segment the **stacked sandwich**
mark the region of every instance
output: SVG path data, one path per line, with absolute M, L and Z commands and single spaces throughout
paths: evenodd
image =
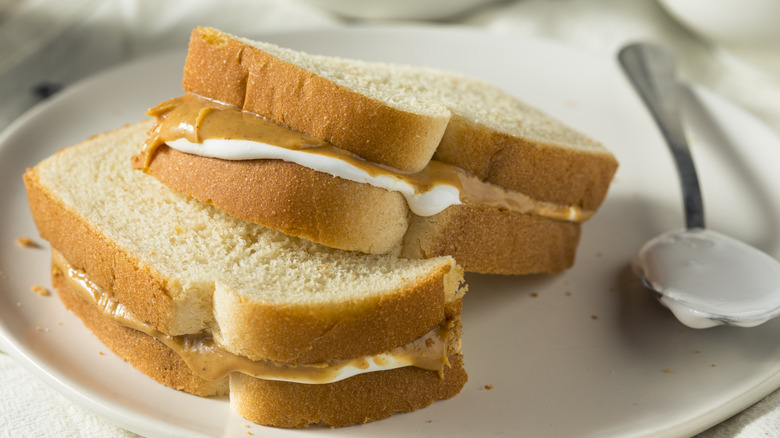
M 232 407 L 245 418 L 263 424 L 292 428 L 316 424 L 346 426 L 416 409 L 458 393 L 467 380 L 461 357 L 461 305 L 465 288 L 462 271 L 511 274 L 558 272 L 572 264 L 582 222 L 591 216 L 602 201 L 616 167 L 615 159 L 600 145 L 485 83 L 446 72 L 309 55 L 228 35 L 213 29 L 198 28 L 193 32 L 183 80 L 185 93 L 150 109 L 153 119 L 97 136 L 54 155 L 24 174 L 30 206 L 41 235 L 52 243 L 53 282 L 62 301 L 114 352 L 160 383 L 199 395 L 229 394 Z

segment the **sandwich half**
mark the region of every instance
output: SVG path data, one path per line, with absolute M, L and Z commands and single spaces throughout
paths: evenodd
M 31 212 L 42 237 L 51 242 L 53 283 L 61 299 L 108 347 L 139 370 L 165 385 L 199 395 L 229 394 L 232 407 L 245 418 L 264 425 L 299 428 L 312 424 L 343 426 L 370 421 L 423 407 L 458 393 L 467 380 L 460 352 L 460 312 L 464 287 L 461 270 L 450 256 L 413 260 L 334 249 L 241 220 L 165 186 L 152 177 L 131 167 L 130 161 L 147 138 L 152 120 L 93 137 L 75 146 L 63 149 L 24 174 Z
M 419 258 L 452 255 L 466 271 L 507 274 L 549 273 L 564 270 L 573 263 L 582 223 L 593 215 L 603 201 L 617 166 L 614 156 L 599 143 L 488 84 L 453 73 L 425 68 L 366 62 L 307 54 L 233 36 L 210 28 L 196 28 L 192 34 L 182 82 L 186 95 L 162 103 L 149 112 L 159 120 L 152 136 L 134 164 L 170 187 L 217 207 L 234 216 L 335 248 Z

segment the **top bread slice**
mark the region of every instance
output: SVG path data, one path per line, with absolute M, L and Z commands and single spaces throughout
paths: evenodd
M 479 80 L 435 69 L 366 62 L 308 54 L 261 42 L 236 37 L 211 28 L 196 28 L 192 34 L 182 82 L 185 91 L 233 105 L 314 137 L 320 138 L 369 160 L 404 171 L 419 171 L 433 158 L 462 168 L 484 180 L 528 195 L 537 200 L 595 210 L 603 201 L 618 162 L 602 145 L 500 90 Z
M 138 152 L 152 125 L 150 121 L 102 134 L 74 147 L 64 149 L 24 173 L 29 202 L 39 232 L 76 269 L 85 272 L 94 283 L 124 305 L 140 319 L 169 335 L 211 332 L 226 350 L 255 359 L 264 359 L 291 364 L 323 362 L 380 353 L 410 342 L 460 314 L 462 272 L 448 256 L 425 260 L 409 260 L 336 250 L 240 220 L 164 186 L 151 176 L 131 168 L 130 158 Z

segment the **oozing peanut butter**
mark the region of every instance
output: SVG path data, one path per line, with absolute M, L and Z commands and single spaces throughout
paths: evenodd
M 413 187 L 415 194 L 427 192 L 437 185 L 448 185 L 458 189 L 460 202 L 528 214 L 533 214 L 558 220 L 582 222 L 590 218 L 594 213 L 574 206 L 565 206 L 535 200 L 524 194 L 483 181 L 458 167 L 433 160 L 420 172 L 412 173 L 403 172 L 368 161 L 318 139 L 293 131 L 261 117 L 221 103 L 191 94 L 181 96 L 161 103 L 147 112 L 159 121 L 147 142 L 142 158 L 134 164 L 140 168 L 147 168 L 153 159 L 156 151 L 162 145 L 182 138 L 192 143 L 200 143 L 206 139 L 247 140 L 274 146 L 338 159 L 365 172 L 372 177 L 387 176 L 400 180 Z
M 58 251 L 53 250 L 53 266 L 63 274 L 71 289 L 83 299 L 96 307 L 107 318 L 122 326 L 142 332 L 162 342 L 178 354 L 195 374 L 206 380 L 218 380 L 233 372 L 239 372 L 262 379 L 292 381 L 301 383 L 322 384 L 334 382 L 360 373 L 409 366 L 442 373 L 445 366 L 449 366 L 448 355 L 458 353 L 461 347 L 457 324 L 453 321 L 449 321 L 414 341 L 382 354 L 322 363 L 291 365 L 265 360 L 254 360 L 229 352 L 218 344 L 209 333 L 175 336 L 168 335 L 139 320 L 123 305 L 91 281 L 84 272 L 73 268 Z

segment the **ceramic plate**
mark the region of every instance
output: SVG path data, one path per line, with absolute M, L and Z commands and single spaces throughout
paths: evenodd
M 21 177 L 24 170 L 55 151 L 94 134 L 143 119 L 145 108 L 179 94 L 183 52 L 148 58 L 108 71 L 71 87 L 22 117 L 0 137 L 0 204 L 6 210 L 0 218 L 0 334 L 7 350 L 38 376 L 71 399 L 129 429 L 150 436 L 247 436 L 247 432 L 267 437 L 312 436 L 579 436 L 684 436 L 698 432 L 749 406 L 780 386 L 780 345 L 777 341 L 778 321 L 750 329 L 723 327 L 699 331 L 683 327 L 644 290 L 629 270 L 629 260 L 642 242 L 663 231 L 683 225 L 681 197 L 672 161 L 653 123 L 612 59 L 597 58 L 551 42 L 514 38 L 458 29 L 394 28 L 357 28 L 261 36 L 268 40 L 311 52 L 445 68 L 484 78 L 606 144 L 621 164 L 604 206 L 585 227 L 575 267 L 559 275 L 523 277 L 467 276 L 471 288 L 463 304 L 463 350 L 470 380 L 459 396 L 424 409 L 365 425 L 335 430 L 317 427 L 303 432 L 254 426 L 232 413 L 226 399 L 203 399 L 159 386 L 108 352 L 54 297 L 40 297 L 29 290 L 36 283 L 50 288 L 48 249 L 17 248 L 13 243 L 18 236 L 38 237 L 27 208 Z M 780 171 L 780 142 L 770 130 L 750 116 L 706 91 L 695 87 L 685 97 L 686 124 L 703 186 L 709 225 L 780 258 Z

